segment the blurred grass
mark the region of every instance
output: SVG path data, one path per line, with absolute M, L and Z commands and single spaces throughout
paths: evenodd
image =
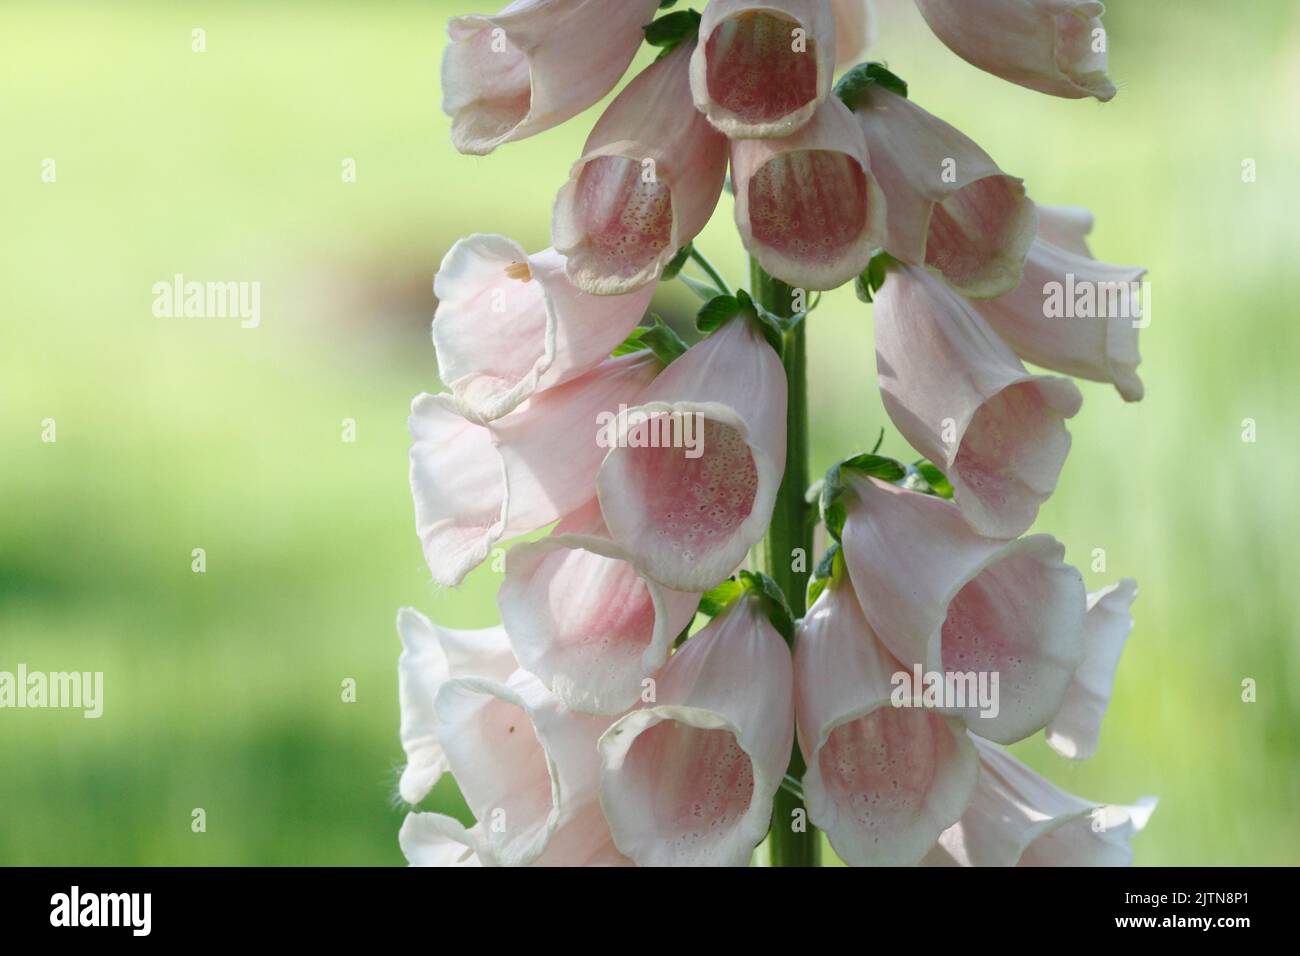
M 506 232 L 534 249 L 546 245 L 550 204 L 596 113 L 481 160 L 455 155 L 436 99 L 444 20 L 474 3 L 8 3 L 0 39 L 0 214 L 5 303 L 0 328 L 0 669 L 105 671 L 105 717 L 55 711 L 0 711 L 0 863 L 397 864 L 395 610 L 411 603 L 452 627 L 493 624 L 493 572 L 481 569 L 456 593 L 431 586 L 412 529 L 405 469 L 408 400 L 437 382 L 428 334 L 432 276 L 448 244 L 469 231 Z M 1295 4 L 1259 0 L 1225 17 L 1216 1 L 1113 5 L 1107 16 L 1120 97 L 1106 106 L 1041 97 L 984 75 L 947 54 L 905 3 L 887 0 L 878 55 L 909 80 L 915 100 L 965 129 L 1043 202 L 1087 204 L 1097 212 L 1096 254 L 1151 268 L 1154 323 L 1143 335 L 1147 400 L 1125 407 L 1110 389 L 1087 385 L 1066 474 L 1037 527 L 1062 539 L 1094 588 L 1129 574 L 1141 582 L 1134 630 L 1097 758 L 1074 766 L 1030 740 L 1017 751 L 1066 789 L 1115 802 L 1157 793 L 1162 806 L 1136 845 L 1138 863 L 1300 863 L 1300 667 L 1297 589 L 1289 582 L 1299 535 L 1296 232 L 1300 33 Z M 872 442 L 885 421 L 875 390 L 869 311 L 844 291 L 828 296 L 811 320 L 816 469 Z M 261 281 L 263 323 L 153 318 L 151 284 L 180 272 L 190 279 Z M 743 269 L 725 203 L 699 244 L 734 277 Z M 691 307 L 682 290 L 663 289 L 658 307 L 671 317 Z M 447 783 L 428 804 L 464 812 Z M 58 443 L 40 442 L 42 419 L 57 419 Z M 1245 677 L 1258 681 L 1258 703 L 1239 701 Z M 190 52 L 192 28 L 206 30 L 207 53 Z M 340 441 L 342 419 L 357 420 L 357 443 Z M 1258 182 L 1241 182 L 1242 159 L 1257 160 Z M 190 572 L 195 547 L 207 549 L 207 573 Z M 57 160 L 57 183 L 40 182 L 43 159 Z M 194 807 L 206 809 L 207 833 L 190 832 Z M 1241 421 L 1258 422 L 1258 442 L 1241 442 Z M 357 703 L 340 701 L 343 679 L 356 679 Z M 340 180 L 345 157 L 357 160 L 357 183 Z M 1093 549 L 1106 549 L 1107 571 L 1091 571 Z M 907 454 L 890 429 L 884 451 Z

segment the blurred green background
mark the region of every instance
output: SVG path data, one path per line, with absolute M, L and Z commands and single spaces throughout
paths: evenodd
M 437 84 L 445 21 L 485 2 L 7 2 L 0 37 L 0 274 L 0 669 L 105 671 L 105 716 L 93 721 L 71 711 L 0 711 L 0 862 L 8 864 L 399 864 L 395 609 L 410 603 L 451 627 L 495 624 L 493 571 L 480 569 L 460 591 L 436 590 L 422 564 L 406 482 L 406 412 L 416 392 L 437 389 L 430 337 L 431 279 L 449 243 L 472 231 L 505 232 L 537 250 L 548 243 L 549 207 L 597 112 L 481 160 L 454 154 Z M 1293 581 L 1300 530 L 1297 213 L 1300 208 L 1300 4 L 1258 0 L 1225 10 L 1220 0 L 1115 1 L 1107 15 L 1118 98 L 1108 105 L 1043 97 L 985 75 L 947 53 L 905 0 L 885 0 L 877 54 L 910 82 L 915 100 L 967 131 L 1043 202 L 1087 205 L 1097 212 L 1096 255 L 1151 268 L 1153 324 L 1142 335 L 1147 400 L 1126 407 L 1109 388 L 1087 384 L 1069 465 L 1037 528 L 1059 536 L 1093 588 L 1130 574 L 1141 582 L 1136 622 L 1096 758 L 1072 765 L 1033 739 L 1015 750 L 1062 787 L 1117 803 L 1154 793 L 1162 804 L 1135 848 L 1139 864 L 1292 864 L 1300 862 L 1300 590 Z M 871 442 L 885 421 L 875 389 L 870 312 L 843 289 L 811 316 L 816 471 Z M 178 273 L 191 279 L 260 281 L 262 325 L 243 330 L 235 319 L 155 319 L 151 286 Z M 698 244 L 734 278 L 744 270 L 725 201 Z M 660 290 L 658 309 L 684 318 L 694 301 L 678 283 Z M 427 804 L 462 812 L 447 780 Z M 1257 681 L 1258 702 L 1241 702 L 1242 679 Z M 191 572 L 193 548 L 206 549 L 207 573 Z M 40 441 L 45 418 L 57 420 L 57 443 Z M 191 832 L 191 811 L 206 810 L 207 832 Z M 191 52 L 193 28 L 206 31 L 206 53 Z M 342 441 L 343 419 L 356 420 L 357 441 Z M 1106 572 L 1090 570 L 1095 548 L 1106 551 Z M 884 452 L 908 454 L 890 428 Z M 57 181 L 42 182 L 42 161 L 53 158 Z M 1245 418 L 1256 421 L 1257 441 L 1242 442 Z M 356 681 L 356 703 L 340 699 L 347 678 Z M 1257 181 L 1242 182 L 1245 159 L 1256 161 Z M 343 182 L 344 160 L 355 159 L 356 182 Z

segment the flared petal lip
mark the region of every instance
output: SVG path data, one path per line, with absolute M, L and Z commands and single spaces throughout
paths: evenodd
M 1134 805 L 1124 805 L 1096 803 L 1072 812 L 1053 817 L 1047 817 L 1022 829 L 1022 838 L 1016 843 L 1017 853 L 1013 865 L 1018 864 L 1030 847 L 1041 838 L 1058 830 L 1071 823 L 1109 809 L 1120 810 L 1126 814 L 1133 834 L 1140 832 L 1148 823 L 1159 801 L 1154 797 L 1140 797 Z
M 502 485 L 502 503 L 497 519 L 484 533 L 475 545 L 452 563 L 450 573 L 434 574 L 435 580 L 441 585 L 447 587 L 457 587 L 471 571 L 487 559 L 493 547 L 500 541 L 506 527 L 509 513 L 510 491 L 509 475 L 504 460 L 498 454 Z M 464 404 L 452 395 L 445 393 L 436 394 L 422 393 L 413 400 L 410 418 L 414 419 L 425 405 L 436 405 L 473 421 Z M 410 480 L 413 493 L 418 495 L 415 485 L 417 467 L 415 446 L 410 451 Z M 421 545 L 427 557 L 436 547 L 429 534 L 421 534 Z M 439 565 L 444 566 L 443 556 L 440 554 Z M 432 571 L 433 562 L 429 561 L 430 567 Z
M 859 157 L 845 150 L 808 149 L 807 152 L 827 151 L 840 153 L 855 161 L 864 174 L 868 190 L 868 209 L 862 230 L 846 252 L 840 254 L 838 264 L 823 265 L 792 259 L 768 245 L 752 240 L 745 245 L 766 272 L 776 277 L 800 275 L 804 281 L 799 286 L 812 291 L 832 290 L 857 277 L 863 270 L 858 265 L 869 260 L 873 252 L 879 248 L 885 231 L 885 197 L 869 168 Z M 752 237 L 748 198 L 738 196 L 735 206 L 737 223 L 743 235 Z M 781 157 L 774 155 L 754 169 L 755 174 L 768 163 Z
M 679 190 L 674 188 L 675 177 L 671 169 L 666 169 L 662 162 L 657 162 L 655 174 L 669 189 L 672 218 L 669 244 L 633 276 L 604 276 L 579 282 L 574 279 L 576 285 L 593 295 L 618 295 L 627 294 L 656 280 L 681 247 L 685 245 L 682 236 L 682 225 L 686 217 L 679 198 Z M 588 163 L 603 157 L 617 157 L 640 163 L 649 155 L 649 151 L 633 140 L 619 140 L 591 150 L 575 161 L 571 168 L 569 180 L 562 188 L 555 207 L 555 218 L 559 218 L 561 207 L 576 208 L 576 193 L 579 177 Z M 573 257 L 586 237 L 573 244 L 567 241 L 573 236 L 565 229 L 553 228 L 557 251 L 568 257 Z
M 958 455 L 961 445 L 960 440 L 954 446 L 945 470 L 953 489 L 953 499 L 960 509 L 963 517 L 972 528 L 982 535 L 997 538 L 1010 538 L 1028 529 L 1022 522 L 1011 521 L 1009 516 L 1002 518 L 989 512 L 979 501 L 972 501 L 973 496 L 960 474 L 952 465 Z M 1048 406 L 1065 420 L 1074 417 L 1082 407 L 1083 396 L 1071 379 L 1062 376 L 1038 375 L 1026 371 L 1023 375 L 1016 377 L 986 399 L 986 403 L 1008 389 L 1021 384 L 1032 383 L 1041 386 Z M 1038 487 L 1025 481 L 1025 486 L 1038 497 L 1040 506 L 1055 491 L 1056 481 L 1048 487 Z M 957 433 L 963 437 L 980 408 L 972 408 L 957 424 Z M 1072 437 L 1067 428 L 1064 437 L 1066 455 L 1062 457 L 1062 468 L 1072 444 Z
M 618 445 L 608 453 L 597 477 L 597 493 L 607 525 L 613 534 L 616 526 L 627 527 L 621 520 L 623 510 L 613 498 L 616 493 L 612 488 L 605 469 L 615 454 L 621 451 L 626 432 L 637 413 L 653 416 L 665 413 L 695 414 L 735 429 L 751 450 L 758 479 L 758 484 L 750 513 L 734 532 L 733 539 L 743 541 L 757 541 L 768 524 L 780 480 L 775 464 L 767 450 L 753 443 L 751 430 L 743 417 L 728 405 L 714 402 L 673 402 L 655 401 L 629 409 L 628 414 L 620 419 Z M 693 590 L 664 579 L 663 569 L 652 567 L 640 560 L 635 563 L 643 576 L 671 589 Z M 711 587 L 733 570 L 743 560 L 747 545 L 732 566 L 700 590 Z
M 457 399 L 456 410 L 470 421 L 485 424 L 505 416 L 534 393 L 541 378 L 555 363 L 557 344 L 557 309 L 549 285 L 534 274 L 532 281 L 536 281 L 541 291 L 547 316 L 543 342 L 543 351 L 527 374 L 512 387 L 494 396 L 490 402 L 475 403 Z M 509 252 L 511 260 L 526 263 L 532 259 L 518 242 L 500 234 L 474 233 L 453 245 L 444 256 L 434 283 L 435 297 L 442 298 L 438 291 L 439 280 L 463 245 L 482 244 L 501 245 L 503 250 Z M 455 394 L 458 380 L 443 383 Z M 437 349 L 436 315 L 432 335 Z
M 477 859 L 478 865 L 491 865 L 491 857 L 479 836 L 474 830 L 467 829 L 456 819 L 442 814 L 411 812 L 406 815 L 398 834 L 399 846 L 411 867 L 417 865 L 410 862 L 412 855 L 418 850 L 416 830 L 423 825 L 429 826 L 450 842 L 461 844 L 464 848 L 466 854 Z
M 548 772 L 551 790 L 551 805 L 545 824 L 537 834 L 527 840 L 521 848 L 503 847 L 493 851 L 503 865 L 523 866 L 535 860 L 544 852 L 551 837 L 560 826 L 563 806 L 566 796 L 562 789 L 561 776 L 549 748 L 539 734 L 539 740 Z M 445 706 L 443 698 L 456 690 L 465 690 L 484 696 L 495 697 L 522 709 L 531 721 L 536 726 L 533 709 L 517 692 L 505 684 L 491 679 L 473 676 L 452 678 L 439 691 L 434 706 L 441 712 Z M 446 719 L 440 712 L 440 722 Z
M 447 92 L 452 86 L 447 77 L 448 61 L 444 56 L 440 72 L 441 82 L 444 93 L 442 103 L 443 112 L 453 119 L 453 139 L 458 150 L 467 155 L 487 156 L 498 147 L 517 138 L 528 126 L 533 117 L 532 103 L 536 102 L 536 92 L 532 51 L 515 47 L 529 64 L 529 90 L 530 104 L 528 112 L 511 128 L 493 137 L 469 141 L 455 135 L 455 113 L 448 104 Z M 506 31 L 509 26 L 510 16 L 470 14 L 453 18 L 449 21 L 447 31 L 449 39 L 454 43 L 464 39 L 481 30 L 499 28 Z
M 507 572 L 512 561 L 557 550 L 584 550 L 604 557 L 636 564 L 624 548 L 611 539 L 602 536 L 566 533 L 516 545 L 506 556 Z M 641 654 L 640 663 L 644 676 L 648 676 L 663 665 L 677 635 L 670 633 L 667 626 L 668 612 L 663 595 L 663 585 L 653 579 L 641 574 L 647 586 L 655 617 L 654 629 L 650 643 Z M 581 700 L 575 699 L 570 700 L 571 694 L 561 694 L 548 687 L 565 701 L 568 706 L 586 713 L 609 715 L 621 713 L 633 702 L 628 700 L 612 701 L 599 691 L 591 691 L 583 695 Z M 522 667 L 532 670 L 537 658 L 530 649 L 522 650 L 512 642 Z
M 818 758 L 821 750 L 833 732 L 840 727 L 860 719 L 883 707 L 892 708 L 890 700 L 886 697 L 865 704 L 827 722 L 820 730 L 816 745 L 807 756 L 807 768 L 803 779 L 805 796 L 810 816 L 816 819 L 825 817 L 825 806 L 821 803 L 827 797 L 820 783 L 820 769 Z M 978 763 L 975 751 L 960 719 L 938 708 L 928 708 L 922 713 L 934 712 L 940 716 L 953 734 L 958 747 L 968 751 L 969 777 L 969 791 L 975 787 Z M 837 853 L 841 852 L 838 833 L 825 829 L 826 837 Z M 915 846 L 917 861 L 931 843 L 927 842 Z M 818 786 L 808 787 L 808 779 L 810 775 Z
M 597 744 L 602 760 L 602 774 L 621 767 L 631 747 L 642 732 L 669 719 L 702 730 L 723 730 L 732 734 L 736 744 L 749 758 L 753 775 L 753 791 L 750 803 L 736 825 L 737 832 L 727 843 L 743 840 L 756 846 L 767 832 L 770 821 L 771 801 L 763 795 L 775 791 L 780 782 L 767 779 L 761 762 L 745 745 L 745 738 L 738 726 L 718 712 L 693 706 L 667 704 L 633 711 L 618 720 L 603 733 Z M 600 789 L 600 801 L 607 820 L 611 820 L 611 834 L 620 852 L 629 855 L 619 839 L 609 811 L 610 802 L 603 784 Z
M 737 14 L 731 14 L 714 25 L 708 36 L 700 36 L 690 62 L 691 87 L 696 107 L 716 129 L 733 139 L 780 139 L 795 133 L 811 120 L 819 106 L 830 94 L 830 82 L 825 70 L 818 69 L 816 97 L 807 104 L 777 120 L 764 123 L 746 123 L 729 110 L 714 102 L 708 92 L 707 63 L 707 47 L 709 38 L 725 20 L 734 18 Z M 807 32 L 812 33 L 812 25 L 788 11 L 772 5 L 754 3 L 742 12 L 766 14 L 795 23 Z M 836 52 L 832 50 L 829 57 L 833 62 Z M 819 52 L 817 56 L 819 61 L 823 54 Z
M 1016 232 L 1011 243 L 999 249 L 995 261 L 1001 264 L 1014 264 L 1014 270 L 1008 271 L 1000 269 L 994 274 L 973 282 L 965 282 L 960 285 L 949 283 L 964 296 L 971 299 L 992 299 L 1014 290 L 1023 279 L 1024 261 L 1030 247 L 1037 234 L 1037 211 L 1025 192 L 1023 178 L 998 172 L 974 179 L 958 188 L 965 188 L 988 179 L 1005 179 L 1019 189 L 1021 205 L 1030 214 L 1026 217 L 1021 213 L 1020 218 L 1027 219 Z M 956 190 L 932 190 L 925 196 L 931 204 L 927 211 L 924 224 L 928 250 L 928 235 L 935 205 L 950 197 Z M 940 270 L 922 261 L 921 266 L 942 280 L 948 282 Z
M 989 543 L 997 546 L 961 577 L 953 582 L 945 593 L 941 602 L 944 612 L 935 623 L 927 640 L 926 669 L 940 673 L 944 672 L 942 660 L 942 627 L 946 617 L 947 609 L 960 591 L 969 583 L 990 567 L 1004 560 L 1025 553 L 1051 557 L 1064 566 L 1064 547 L 1052 536 L 1045 534 L 1037 534 L 1004 541 L 989 538 Z M 948 716 L 960 716 L 961 708 L 935 707 L 933 711 Z M 1083 627 L 1083 618 L 1081 613 L 1078 623 L 1079 628 Z

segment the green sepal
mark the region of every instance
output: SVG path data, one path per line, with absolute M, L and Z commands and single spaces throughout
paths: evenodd
M 740 570 L 735 577 L 729 579 L 702 595 L 698 612 L 710 617 L 717 617 L 741 599 L 753 599 L 759 601 L 768 620 L 788 643 L 794 640 L 794 618 L 786 597 L 773 579 L 759 572 Z
M 701 14 L 692 9 L 666 14 L 643 27 L 646 43 L 662 49 L 657 59 L 661 59 L 670 53 L 681 43 L 696 36 L 701 20 Z
M 954 490 L 948 478 L 937 466 L 928 460 L 922 459 L 915 464 L 909 471 L 909 476 L 914 475 L 920 479 L 923 486 L 914 489 L 949 500 L 954 497 Z
M 898 262 L 895 258 L 883 251 L 873 256 L 867 268 L 854 281 L 855 292 L 860 301 L 870 304 L 884 283 L 890 267 Z
M 693 243 L 688 243 L 679 250 L 662 271 L 659 281 L 670 281 L 677 277 L 691 256 L 693 249 Z
M 639 326 L 611 353 L 611 357 L 617 357 L 649 349 L 663 365 L 667 366 L 687 351 L 688 347 L 683 339 L 657 315 L 651 314 L 654 324 L 650 326 Z
M 909 95 L 906 82 L 889 70 L 884 64 L 877 62 L 865 62 L 857 65 L 845 73 L 834 88 L 834 93 L 852 111 L 856 109 L 862 97 L 869 92 L 872 87 L 878 86 L 905 98 Z
M 741 570 L 737 576 L 749 595 L 760 601 L 763 611 L 774 628 L 788 643 L 793 643 L 795 632 L 794 617 L 787 599 L 781 589 L 771 577 L 760 572 Z
M 806 599 L 806 606 L 811 608 L 823 591 L 831 584 L 843 578 L 846 571 L 846 567 L 841 544 L 837 541 L 833 541 L 814 569 L 807 586 Z
M 715 617 L 722 613 L 741 596 L 745 593 L 745 586 L 733 578 L 723 582 L 701 596 L 698 613 L 711 617 Z
M 698 311 L 696 319 L 696 325 L 699 332 L 703 334 L 710 334 L 718 329 L 741 311 L 741 304 L 735 295 L 715 294 Z
M 839 541 L 846 516 L 846 508 L 842 498 L 845 488 L 842 473 L 847 470 L 890 482 L 896 482 L 905 477 L 907 471 L 902 464 L 891 458 L 870 453 L 866 453 L 850 457 L 831 467 L 827 472 L 821 487 L 820 502 L 820 511 L 823 523 L 833 540 Z

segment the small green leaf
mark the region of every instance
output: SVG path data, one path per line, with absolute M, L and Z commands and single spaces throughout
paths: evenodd
M 611 357 L 618 357 L 644 350 L 649 347 L 641 341 L 648 331 L 648 327 L 639 326 L 633 330 L 624 341 L 611 352 Z
M 886 68 L 884 64 L 876 62 L 869 62 L 860 64 L 847 71 L 834 88 L 834 92 L 850 110 L 855 110 L 864 95 L 868 94 L 872 87 L 879 87 L 906 98 L 908 94 L 907 84 L 899 77 Z
M 760 600 L 764 611 L 769 621 L 788 643 L 793 643 L 795 633 L 794 618 L 786 597 L 774 580 L 764 573 L 741 570 L 739 574 L 739 580 L 749 593 Z
M 915 465 L 916 469 L 934 494 L 948 500 L 953 498 L 954 490 L 946 476 L 938 467 L 928 460 L 922 460 Z
M 869 268 L 854 279 L 854 290 L 857 297 L 860 301 L 866 304 L 872 304 L 874 300 L 869 277 Z
M 906 474 L 906 468 L 900 463 L 894 459 L 868 453 L 851 457 L 842 462 L 839 467 L 890 482 L 894 482 L 903 478 Z
M 685 40 L 696 36 L 702 16 L 694 10 L 683 10 L 664 15 L 643 27 L 646 42 L 652 46 L 662 48 L 660 58 L 669 53 Z
M 702 300 L 707 302 L 719 294 L 719 290 L 711 284 L 701 281 L 690 276 L 683 272 L 676 277 L 678 281 L 682 282 L 689 288 Z
M 697 329 L 705 335 L 715 331 L 741 311 L 741 305 L 736 296 L 728 295 L 714 295 L 697 313 Z
M 811 608 L 822 592 L 833 582 L 842 578 L 846 570 L 841 543 L 834 541 L 819 561 L 807 585 L 806 606 Z
M 616 357 L 647 349 L 653 352 L 656 357 L 665 366 L 670 364 L 687 351 L 688 347 L 684 340 L 658 316 L 652 314 L 653 325 L 640 327 L 634 330 L 623 343 L 614 350 L 611 357 Z
M 906 475 L 907 471 L 902 464 L 893 459 L 870 453 L 852 456 L 831 467 L 827 472 L 821 486 L 820 511 L 823 523 L 833 540 L 839 541 L 847 514 L 842 498 L 845 489 L 843 471 L 848 470 L 894 483 Z
M 686 243 L 675 255 L 665 267 L 661 274 L 660 281 L 670 281 L 678 276 L 682 269 L 690 258 L 693 247 L 691 243 Z
M 733 578 L 723 582 L 701 596 L 698 612 L 709 617 L 715 617 L 722 613 L 736 601 L 746 590 L 745 586 L 739 581 Z

